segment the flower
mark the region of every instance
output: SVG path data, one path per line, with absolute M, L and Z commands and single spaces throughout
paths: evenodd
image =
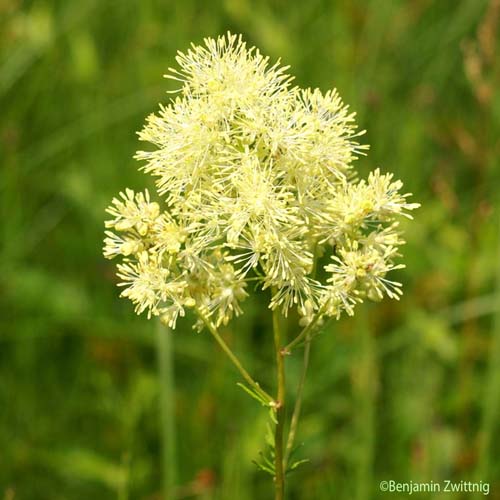
M 137 312 L 160 317 L 173 328 L 189 306 L 218 325 L 228 323 L 232 317 L 241 313 L 250 281 L 256 289 L 271 289 L 270 308 L 282 308 L 284 315 L 295 306 L 304 324 L 325 316 L 338 317 L 344 311 L 352 315 L 355 305 L 366 299 L 379 300 L 385 295 L 398 300 L 402 285 L 385 277 L 390 271 L 404 267 L 396 261 L 403 242 L 397 220 L 420 205 L 406 201 L 409 195 L 400 193 L 403 184 L 377 169 L 364 181 L 357 178 L 353 161 L 368 149 L 356 141 L 364 133 L 356 130 L 355 117 L 335 91 L 305 90 L 291 86 L 292 79 L 278 62 L 273 65 L 255 48 L 248 48 L 241 37 L 229 33 L 177 55 L 178 69 L 170 69 L 167 77 L 179 82 L 178 96 L 149 117 L 138 138 L 155 146 L 135 155 L 143 163 L 142 169 L 155 178 L 158 202 L 151 200 L 148 192 L 136 193 L 128 189 L 109 206 L 104 256 L 123 259 L 117 268 L 124 296 L 134 302 Z

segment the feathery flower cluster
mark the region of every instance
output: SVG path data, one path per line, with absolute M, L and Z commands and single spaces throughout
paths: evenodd
M 286 311 L 296 306 L 304 325 L 323 315 L 337 317 L 344 311 L 352 315 L 354 306 L 365 298 L 380 300 L 384 295 L 398 299 L 402 285 L 385 277 L 389 271 L 403 267 L 395 262 L 402 241 L 396 220 L 419 205 L 407 202 L 408 194 L 400 194 L 402 183 L 376 169 L 366 180 L 358 180 L 352 162 L 368 148 L 359 144 L 354 116 L 335 91 L 306 90 L 291 86 L 292 78 L 285 73 L 288 68 L 273 64 L 256 49 L 247 47 L 240 37 L 229 33 L 216 39 L 206 38 L 204 46 L 195 46 L 176 57 L 180 69 L 171 69 L 167 77 L 180 82 L 178 96 L 149 117 L 139 139 L 154 144 L 155 150 L 137 152 L 136 158 L 145 162 L 142 170 L 155 176 L 159 202 L 151 201 L 149 192 L 135 193 L 129 188 L 109 206 L 104 255 L 108 258 L 123 257 L 117 269 L 124 295 L 135 304 L 136 312 L 158 316 L 172 328 L 190 306 L 219 326 L 242 312 L 241 303 L 248 295 L 249 282 L 271 291 L 270 307 Z

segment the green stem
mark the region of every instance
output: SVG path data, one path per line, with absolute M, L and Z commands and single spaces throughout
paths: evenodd
M 290 353 L 292 349 L 305 339 L 306 339 L 309 334 L 316 326 L 318 322 L 323 315 L 324 311 L 322 307 L 316 314 L 313 318 L 311 322 L 297 335 L 297 337 L 282 349 L 286 353 Z
M 297 387 L 297 394 L 295 398 L 295 404 L 293 408 L 292 420 L 291 420 L 286 445 L 285 458 L 285 471 L 293 449 L 293 445 L 297 432 L 297 428 L 299 424 L 300 412 L 302 408 L 302 401 L 307 372 L 309 365 L 309 358 L 311 354 L 311 329 L 310 327 L 304 335 L 305 340 L 304 355 L 302 362 L 302 371 L 300 375 L 299 385 Z M 318 246 L 315 242 L 314 247 L 314 255 L 313 266 L 311 276 L 315 279 L 318 262 Z M 286 347 L 284 352 L 288 352 L 301 340 L 297 338 Z M 318 317 L 313 319 L 316 323 L 320 316 L 318 311 Z
M 284 461 L 284 466 L 286 470 L 289 459 L 292 452 L 296 434 L 301 411 L 303 396 L 303 391 L 309 363 L 311 344 L 311 339 L 310 330 L 304 335 L 305 341 L 302 369 L 297 390 L 295 403 L 288 435 Z M 318 260 L 318 245 L 314 243 L 314 253 L 313 266 L 311 275 L 314 279 L 316 276 Z M 295 345 L 292 343 L 288 347 L 289 350 Z M 284 352 L 287 352 L 286 347 Z
M 283 449 L 284 439 L 285 399 L 285 381 L 284 358 L 284 351 L 281 346 L 282 344 L 279 309 L 277 307 L 273 312 L 273 327 L 276 356 L 277 374 L 276 422 L 275 433 L 275 500 L 284 500 L 285 485 L 284 476 L 284 456 Z
M 297 389 L 297 393 L 287 441 L 284 463 L 285 470 L 292 451 L 298 425 L 301 410 L 305 380 L 308 368 L 310 355 L 311 341 L 310 337 L 307 336 L 304 350 L 302 370 L 299 382 Z
M 156 329 L 159 376 L 160 396 L 160 409 L 162 444 L 162 465 L 163 487 L 163 496 L 164 500 L 172 499 L 172 492 L 175 487 L 177 478 L 176 461 L 176 439 L 175 418 L 174 395 L 175 397 L 172 351 L 172 332 L 158 321 Z
M 202 320 L 210 332 L 224 352 L 229 358 L 233 364 L 238 370 L 244 379 L 263 399 L 267 401 L 269 405 L 274 405 L 275 403 L 273 398 L 265 391 L 260 387 L 259 383 L 255 381 L 243 366 L 235 354 L 231 350 L 220 335 L 215 326 L 197 307 L 196 311 L 201 320 Z

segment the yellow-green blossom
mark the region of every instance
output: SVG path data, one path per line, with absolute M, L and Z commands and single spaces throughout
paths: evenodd
M 240 36 L 228 35 L 206 40 L 204 46 L 192 46 L 190 50 L 177 56 L 178 69 L 170 69 L 168 77 L 179 82 L 178 96 L 149 117 L 138 137 L 154 146 L 135 155 L 143 164 L 142 169 L 156 178 L 157 201 L 151 201 L 148 192 L 136 193 L 128 189 L 107 210 L 113 218 L 106 223 L 105 257 L 123 257 L 117 269 L 124 295 L 134 302 L 137 311 L 159 316 L 173 328 L 186 307 L 193 307 L 219 326 L 242 312 L 241 303 L 252 289 L 271 290 L 269 306 L 282 308 L 284 314 L 296 306 L 304 325 L 320 315 L 337 317 L 344 311 L 350 314 L 363 299 L 380 300 L 384 295 L 397 299 L 401 293 L 401 285 L 385 276 L 403 265 L 395 263 L 402 240 L 397 220 L 419 205 L 407 201 L 408 194 L 401 194 L 402 183 L 376 169 L 366 180 L 358 180 L 352 162 L 368 148 L 359 144 L 354 114 L 345 106 L 336 91 L 304 90 L 291 85 L 292 78 L 279 63 L 272 65 L 256 48 L 248 48 Z

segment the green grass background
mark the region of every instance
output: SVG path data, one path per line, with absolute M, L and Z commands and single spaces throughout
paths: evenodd
M 407 226 L 406 269 L 398 274 L 406 292 L 402 301 L 360 306 L 354 319 L 343 319 L 314 341 L 300 429 L 301 456 L 311 459 L 289 478 L 289 499 L 306 500 L 408 498 L 379 492 L 378 481 L 484 480 L 491 483 L 490 499 L 500 499 L 500 215 L 499 211 L 500 99 L 500 3 L 496 0 L 250 1 L 54 0 L 38 1 L 0 0 L 0 498 L 7 500 L 161 499 L 168 488 L 172 499 L 270 500 L 271 482 L 251 462 L 264 447 L 266 413 L 235 386 L 239 377 L 207 334 L 195 334 L 184 320 L 166 345 L 159 345 L 157 323 L 134 315 L 130 302 L 118 299 L 113 265 L 101 257 L 104 209 L 119 189 L 151 185 L 131 156 L 140 147 L 135 133 L 173 87 L 161 77 L 173 63 L 176 50 L 229 30 L 240 32 L 267 55 L 291 65 L 297 84 L 328 89 L 335 86 L 357 114 L 372 150 L 357 164 L 362 175 L 377 166 L 395 173 L 423 206 Z M 266 387 L 273 388 L 272 342 L 265 309 L 259 302 L 247 302 L 245 315 L 225 330 L 224 336 Z M 287 360 L 291 399 L 301 366 L 299 352 Z M 473 499 L 475 495 L 466 494 L 417 494 L 414 498 Z M 164 360 L 159 377 L 159 352 Z

